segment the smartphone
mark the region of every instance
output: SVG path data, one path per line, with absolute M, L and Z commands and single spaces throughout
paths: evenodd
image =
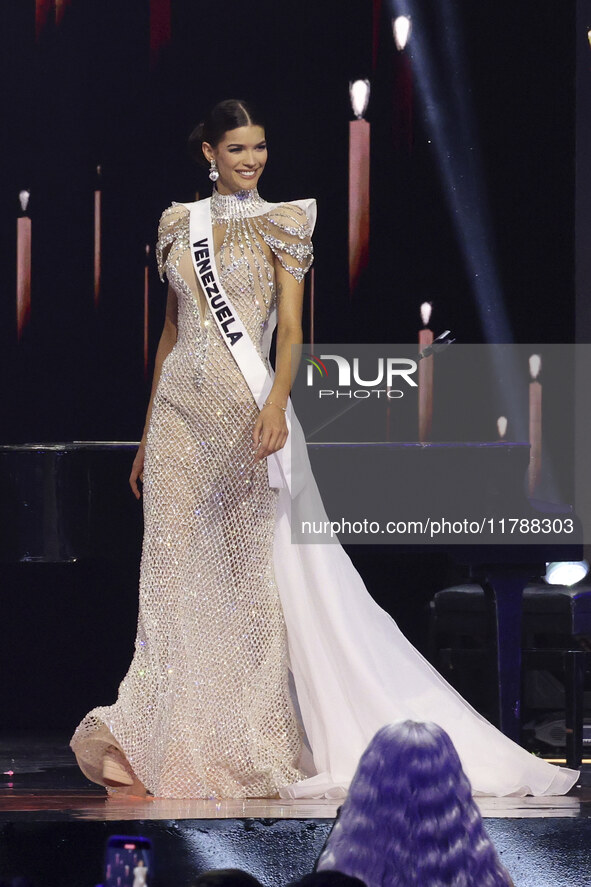
M 106 846 L 105 859 L 104 887 L 149 887 L 152 882 L 151 877 L 153 869 L 153 862 L 152 845 L 150 839 L 138 836 L 130 836 L 114 835 L 108 838 Z

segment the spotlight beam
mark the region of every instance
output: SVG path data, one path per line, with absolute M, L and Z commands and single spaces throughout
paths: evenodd
M 462 51 L 456 36 L 457 27 L 452 18 L 448 0 L 440 0 L 440 8 L 447 23 L 440 31 L 447 64 L 444 78 L 436 70 L 426 37 L 425 28 L 421 26 L 421 4 L 415 0 L 391 0 L 394 15 L 409 16 L 413 22 L 413 38 L 409 47 L 419 95 L 425 114 L 429 134 L 436 153 L 445 193 L 456 234 L 476 297 L 482 324 L 488 341 L 509 342 L 513 339 L 504 303 L 502 291 L 490 245 L 493 240 L 486 211 L 486 193 L 477 156 L 477 142 L 472 121 L 463 70 Z M 453 89 L 444 89 L 451 76 Z
M 464 260 L 486 341 L 490 343 L 509 343 L 514 340 L 491 247 L 494 242 L 488 211 L 487 194 L 478 154 L 478 144 L 470 106 L 462 47 L 457 35 L 459 31 L 449 0 L 440 0 L 436 9 L 442 20 L 439 34 L 444 63 L 436 69 L 435 55 L 430 47 L 420 0 L 390 0 L 392 17 L 407 15 L 413 22 L 412 40 L 408 49 L 430 140 L 435 150 L 444 192 L 458 244 Z M 508 362 L 498 359 L 495 348 L 491 356 L 500 390 L 511 392 L 514 379 L 519 377 L 520 368 L 510 357 Z M 507 405 L 509 424 L 517 439 L 527 439 L 527 424 L 515 400 Z

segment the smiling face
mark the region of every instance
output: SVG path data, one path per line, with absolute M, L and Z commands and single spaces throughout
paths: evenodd
M 202 145 L 203 152 L 208 161 L 215 159 L 219 173 L 219 178 L 216 184 L 217 190 L 222 194 L 226 195 L 242 190 L 255 188 L 267 162 L 267 149 L 264 129 L 258 125 L 246 125 L 226 132 L 215 147 L 206 142 Z

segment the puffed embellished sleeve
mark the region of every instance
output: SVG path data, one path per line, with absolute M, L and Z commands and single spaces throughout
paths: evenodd
M 315 217 L 315 203 L 314 214 L 310 216 L 303 207 L 295 203 L 286 203 L 272 210 L 260 219 L 261 224 L 260 233 L 264 241 L 271 249 L 282 266 L 300 282 L 313 263 L 313 248 L 311 238 L 313 218 Z
M 184 231 L 189 213 L 187 208 L 183 204 L 174 202 L 162 214 L 159 222 L 158 231 L 158 237 L 156 247 L 156 256 L 160 281 L 164 281 L 165 266 L 166 260 L 172 244 Z

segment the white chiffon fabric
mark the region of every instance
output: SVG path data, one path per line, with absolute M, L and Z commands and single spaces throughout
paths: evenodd
M 291 445 L 300 470 L 306 476 L 302 490 L 292 500 L 284 489 L 280 493 L 274 544 L 274 567 L 287 629 L 290 659 L 300 711 L 318 774 L 281 790 L 281 798 L 337 798 L 345 796 L 360 756 L 375 732 L 386 723 L 407 719 L 433 721 L 445 729 L 453 741 L 475 794 L 496 796 L 563 795 L 575 784 L 579 772 L 547 763 L 514 743 L 474 710 L 403 636 L 393 619 L 373 601 L 347 554 L 339 544 L 294 544 L 291 539 L 291 524 L 305 515 L 322 516 L 322 505 L 303 442 L 303 433 L 296 418 L 292 417 Z

